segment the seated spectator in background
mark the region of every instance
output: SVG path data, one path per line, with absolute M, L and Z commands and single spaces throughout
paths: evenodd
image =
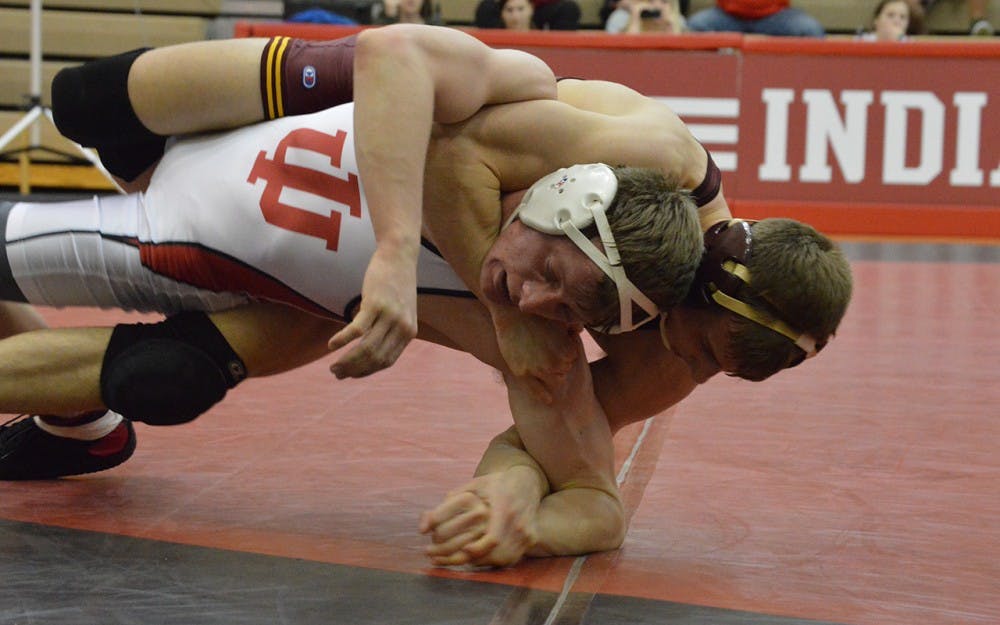
M 615 10 L 609 15 L 605 25 L 605 30 L 610 33 L 625 33 L 634 34 L 645 33 L 674 34 L 683 32 L 686 28 L 686 22 L 677 5 L 675 0 L 621 0 Z
M 789 6 L 789 0 L 717 0 L 717 6 L 697 12 L 688 19 L 688 28 L 693 31 L 737 32 L 778 36 L 823 37 L 825 33 L 823 26 L 814 18 L 803 11 Z
M 880 0 L 874 12 L 871 31 L 861 33 L 858 38 L 867 41 L 904 41 L 908 38 L 906 34 L 909 25 L 910 7 L 908 0 Z
M 575 0 L 531 0 L 533 7 L 533 17 L 532 22 L 535 28 L 542 30 L 578 30 L 581 12 L 579 6 Z M 480 28 L 505 28 L 501 13 L 501 0 L 481 0 L 477 6 L 475 18 L 475 25 Z
M 501 12 L 501 19 L 503 23 L 503 28 L 510 30 L 526 31 L 532 30 L 533 26 L 532 21 L 534 10 L 531 0 L 500 0 L 499 4 Z
M 331 24 L 371 24 L 373 4 L 377 0 L 284 0 L 283 5 L 282 19 L 289 22 Z
M 608 30 L 608 22 L 611 14 L 619 8 L 626 8 L 630 0 L 605 0 L 599 12 L 601 22 L 604 26 L 606 31 L 616 33 L 622 30 Z M 679 9 L 680 16 L 685 17 L 689 14 L 690 0 L 674 0 L 675 9 Z M 686 30 L 686 20 L 684 23 Z
M 400 23 L 408 23 L 438 25 L 445 25 L 440 15 L 440 11 L 433 7 L 430 0 L 384 0 L 374 6 L 373 24 L 380 25 L 386 25 Z
M 970 19 L 970 27 L 969 34 L 976 36 L 992 36 L 995 32 L 993 25 L 987 20 L 987 0 L 967 0 Z M 936 4 L 936 0 L 906 0 L 910 6 L 911 19 L 908 34 L 927 34 L 928 30 L 925 19 L 928 11 Z
M 474 25 L 479 28 L 484 28 L 497 29 L 504 28 L 504 24 L 502 20 L 500 6 L 498 0 L 481 0 L 477 6 L 474 21 Z
M 336 12 L 318 8 L 314 8 L 298 12 L 288 17 L 285 21 L 296 23 L 330 24 L 339 25 L 356 25 L 358 22 L 347 16 Z

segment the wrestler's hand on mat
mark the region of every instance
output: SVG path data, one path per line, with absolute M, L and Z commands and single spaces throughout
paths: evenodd
M 378 248 L 372 258 L 366 271 L 362 288 L 362 297 L 359 310 L 350 324 L 334 335 L 328 342 L 328 349 L 336 351 L 356 339 L 361 339 L 331 365 L 330 370 L 338 379 L 366 376 L 393 365 L 408 343 L 417 333 L 416 265 L 390 250 Z
M 531 380 L 531 389 L 538 399 L 546 403 L 551 403 L 554 394 L 563 384 L 579 353 L 577 346 L 580 327 L 522 313 L 514 309 L 495 311 L 493 316 L 498 344 L 505 361 L 513 374 Z
M 540 500 L 531 486 L 537 479 L 528 467 L 513 467 L 504 471 L 478 477 L 456 490 L 449 493 L 441 504 L 421 516 L 420 532 L 430 534 L 433 544 L 425 551 L 433 563 L 440 566 L 466 565 L 502 567 L 516 564 L 537 541 L 535 518 Z

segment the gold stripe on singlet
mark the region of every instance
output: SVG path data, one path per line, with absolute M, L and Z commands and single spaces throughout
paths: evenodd
M 289 37 L 273 37 L 268 43 L 265 49 L 263 63 L 265 71 L 264 82 L 266 113 L 268 120 L 284 116 L 282 93 L 282 63 L 285 52 L 290 41 Z

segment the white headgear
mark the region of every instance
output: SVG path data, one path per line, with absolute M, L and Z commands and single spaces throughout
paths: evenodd
M 503 226 L 507 227 L 516 217 L 529 227 L 547 234 L 568 236 L 617 286 L 621 312 L 619 324 L 607 331 L 611 334 L 630 331 L 656 317 L 660 312 L 657 306 L 634 285 L 624 271 L 613 235 L 605 213 L 615 196 L 619 184 L 613 170 L 605 164 L 597 163 L 563 168 L 538 180 L 523 197 L 521 203 Z M 604 249 L 604 254 L 581 231 L 595 223 Z M 633 302 L 650 315 L 638 323 L 632 322 L 632 308 Z

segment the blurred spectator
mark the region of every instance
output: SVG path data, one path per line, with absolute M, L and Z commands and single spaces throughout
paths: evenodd
M 499 4 L 499 0 L 481 0 L 477 6 L 474 21 L 474 25 L 479 28 L 504 28 Z
M 283 19 L 287 21 L 315 23 L 344 24 L 371 24 L 374 0 L 284 0 L 283 5 Z
M 816 19 L 799 9 L 789 7 L 789 0 L 717 0 L 717 6 L 697 12 L 688 19 L 688 28 L 693 31 L 717 31 L 736 32 L 782 36 L 823 37 L 825 32 L 822 26 Z
M 618 10 L 620 4 L 627 4 L 629 0 L 605 0 L 599 12 L 600 19 L 607 31 L 607 23 L 610 16 L 617 8 Z M 682 17 L 686 17 L 689 12 L 690 0 L 680 0 L 675 3 L 675 8 L 679 8 L 679 11 Z M 622 32 L 618 30 L 612 30 L 608 32 Z M 627 8 L 623 6 L 621 8 Z M 686 21 L 685 26 L 686 29 Z
M 500 0 L 499 4 L 501 12 L 501 19 L 503 23 L 503 27 L 508 30 L 514 30 L 525 31 L 533 29 L 532 19 L 534 10 L 531 0 Z
M 575 0 L 531 0 L 533 7 L 533 17 L 532 21 L 536 29 L 559 30 L 574 30 L 578 29 L 581 12 L 579 6 Z M 500 0 L 481 0 L 476 9 L 475 25 L 480 28 L 505 28 L 501 15 Z
M 859 39 L 870 41 L 906 41 L 906 35 L 909 24 L 910 14 L 910 5 L 908 0 L 882 0 L 877 4 L 872 21 L 872 31 L 859 34 Z
M 326 9 L 313 8 L 300 11 L 288 17 L 286 21 L 297 23 L 327 24 L 340 25 L 357 25 L 356 21 L 349 17 Z
M 970 17 L 970 25 L 969 34 L 976 36 L 992 36 L 995 32 L 993 25 L 987 20 L 987 0 L 967 0 L 968 9 Z M 911 11 L 909 34 L 927 34 L 928 30 L 925 21 L 927 12 L 936 4 L 936 0 L 908 0 Z
M 620 0 L 618 7 L 609 15 L 605 25 L 605 30 L 610 33 L 680 33 L 686 29 L 686 22 L 675 0 Z
M 431 5 L 431 0 L 385 0 L 373 6 L 373 24 L 384 25 L 399 23 L 411 23 L 437 25 L 443 25 L 439 8 Z

